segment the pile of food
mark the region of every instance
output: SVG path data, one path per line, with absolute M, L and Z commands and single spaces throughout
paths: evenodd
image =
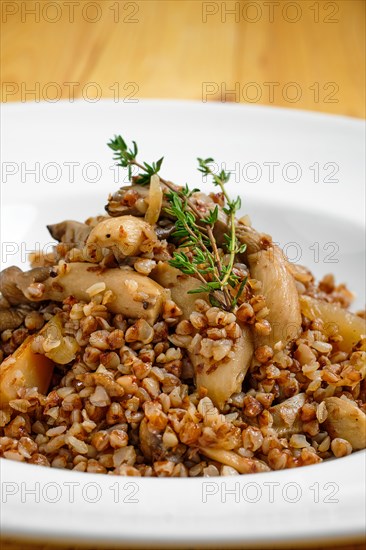
M 138 476 L 181 477 L 232 475 L 283 469 L 318 463 L 332 457 L 341 457 L 366 447 L 366 340 L 365 313 L 352 314 L 348 309 L 353 297 L 344 285 L 336 285 L 330 274 L 317 284 L 308 268 L 289 263 L 271 237 L 252 228 L 248 215 L 238 219 L 240 199 L 231 200 L 227 193 L 228 173 L 214 172 L 212 159 L 198 159 L 200 173 L 212 179 L 216 189 L 210 195 L 165 181 L 159 174 L 163 159 L 151 164 L 138 162 L 136 143 L 130 149 L 119 135 L 109 143 L 119 164 L 128 169 L 131 183 L 109 197 L 105 215 L 90 218 L 84 223 L 69 220 L 47 227 L 57 243 L 51 253 L 35 253 L 30 256 L 31 269 L 25 272 L 13 266 L 0 273 L 0 457 L 18 461 L 85 472 Z M 140 170 L 132 177 L 132 167 Z

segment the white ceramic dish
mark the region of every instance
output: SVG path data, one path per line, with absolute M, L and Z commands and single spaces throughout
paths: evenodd
M 102 212 L 107 194 L 120 185 L 114 179 L 110 150 L 104 144 L 116 133 L 137 141 L 144 160 L 155 160 L 165 155 L 163 174 L 177 182 L 201 186 L 200 174 L 195 170 L 197 156 L 212 156 L 234 171 L 229 191 L 243 196 L 243 211 L 249 213 L 255 226 L 272 234 L 289 256 L 312 268 L 317 277 L 331 271 L 357 293 L 356 307 L 364 306 L 364 225 L 365 138 L 363 121 L 287 110 L 229 105 L 158 101 L 147 101 L 131 104 L 103 101 L 98 103 L 18 104 L 2 106 L 2 142 L 1 269 L 14 263 L 26 269 L 26 252 L 51 243 L 44 225 L 68 218 L 80 219 Z M 1 460 L 1 528 L 3 536 L 38 540 L 123 547 L 212 547 L 295 545 L 361 539 L 365 528 L 365 452 L 359 452 L 343 459 L 293 470 L 218 479 L 141 479 L 77 473 L 38 467 Z

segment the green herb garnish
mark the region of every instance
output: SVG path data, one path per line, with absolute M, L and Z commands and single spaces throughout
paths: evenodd
M 193 294 L 208 293 L 210 304 L 231 312 L 237 305 L 239 299 L 244 290 L 247 280 L 241 280 L 233 271 L 236 255 L 244 252 L 246 248 L 245 244 L 240 245 L 236 236 L 235 215 L 242 205 L 239 197 L 233 202 L 228 195 L 225 186 L 229 180 L 230 174 L 222 170 L 219 174 L 215 174 L 210 166 L 213 162 L 212 158 L 204 159 L 198 158 L 199 165 L 198 170 L 206 176 L 212 176 L 214 185 L 219 187 L 226 201 L 226 206 L 222 209 L 228 217 L 229 232 L 224 236 L 226 249 L 229 259 L 225 259 L 224 251 L 219 249 L 214 234 L 214 227 L 219 217 L 219 209 L 218 205 L 208 213 L 200 212 L 191 196 L 199 189 L 189 190 L 188 186 L 181 188 L 164 179 L 158 174 L 162 165 L 163 158 L 152 164 L 145 163 L 141 164 L 137 160 L 138 148 L 135 141 L 130 149 L 121 136 L 117 136 L 107 144 L 115 153 L 114 158 L 119 165 L 128 169 L 129 179 L 132 180 L 132 165 L 141 169 L 138 175 L 133 178 L 135 184 L 145 185 L 149 183 L 152 175 L 159 175 L 160 181 L 171 191 L 165 194 L 169 207 L 165 211 L 176 220 L 176 228 L 172 236 L 178 240 L 180 249 L 174 252 L 170 265 L 178 269 L 183 273 L 195 277 L 201 281 L 202 285 L 196 289 L 188 292 Z

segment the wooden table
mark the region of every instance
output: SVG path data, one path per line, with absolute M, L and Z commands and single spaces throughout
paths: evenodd
M 204 101 L 232 101 L 312 110 L 361 117 L 365 117 L 365 0 L 338 0 L 254 1 L 146 0 L 58 1 L 2 0 L 2 101 L 44 100 L 57 102 L 61 98 L 69 100 L 79 97 L 92 101 L 102 97 L 118 97 L 128 101 L 149 97 L 193 99 Z
M 0 546 L 1 550 L 100 550 L 100 547 L 75 547 L 69 544 L 62 546 L 58 545 L 56 546 L 49 544 L 39 544 L 31 543 L 27 544 L 23 542 L 19 543 L 12 541 L 3 540 L 5 541 L 0 541 Z M 365 544 L 338 546 L 333 543 L 325 547 L 313 546 L 307 548 L 311 550 L 365 550 Z M 283 550 L 306 550 L 304 546 L 294 545 L 295 546 L 288 545 Z M 116 547 L 110 548 L 105 546 L 102 550 L 116 550 Z M 188 549 L 191 550 L 199 550 L 199 548 L 193 546 Z M 282 550 L 282 549 L 276 546 L 272 550 Z M 164 550 L 177 550 L 177 548 L 172 548 Z M 223 548 L 215 550 L 227 550 L 227 548 Z M 257 548 L 251 550 L 262 550 L 257 547 Z M 139 550 L 149 550 L 148 548 L 142 549 Z
M 296 108 L 361 117 L 365 117 L 365 0 L 311 1 L 306 0 L 267 2 L 263 0 L 232 2 L 188 0 L 94 1 L 13 1 L 1 0 L 1 20 L 2 26 L 1 51 L 2 101 L 51 101 L 83 99 L 87 101 L 96 101 L 103 97 L 133 101 L 148 97 L 192 99 L 203 101 L 238 102 Z M 53 547 L 46 545 L 28 545 L 4 541 L 1 550 L 39 550 Z M 363 547 L 347 546 L 348 550 Z

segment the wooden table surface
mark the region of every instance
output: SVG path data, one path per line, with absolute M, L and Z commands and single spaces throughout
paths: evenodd
M 75 547 L 69 544 L 65 546 L 45 544 L 23 543 L 25 542 L 18 543 L 5 540 L 2 542 L 0 538 L 0 546 L 1 550 L 101 550 L 100 546 L 99 548 L 93 547 L 94 548 L 84 546 L 75 548 Z M 334 543 L 326 547 L 313 546 L 309 547 L 309 550 L 365 550 L 365 544 L 340 546 L 336 545 Z M 285 550 L 306 550 L 305 547 L 296 544 L 293 546 L 286 546 Z M 105 545 L 102 550 L 118 550 L 116 547 L 110 548 Z M 199 547 L 192 546 L 187 550 L 199 550 Z M 148 547 L 141 549 L 139 547 L 135 550 L 149 550 Z M 277 546 L 272 548 L 275 550 L 283 550 Z M 165 550 L 178 550 L 175 548 L 165 548 Z M 216 550 L 229 550 L 223 547 L 222 549 L 216 548 Z M 262 550 L 257 547 L 252 549 L 252 550 Z
M 365 0 L 309 1 L 305 0 L 268 2 L 264 1 L 208 2 L 196 0 L 88 1 L 1 1 L 1 99 L 4 104 L 13 101 L 47 101 L 56 103 L 62 99 L 70 101 L 80 98 L 86 101 L 95 101 L 105 97 L 127 102 L 149 97 L 191 99 L 202 101 L 238 102 L 296 108 L 365 118 Z M 0 550 L 38 550 L 53 547 L 48 545 L 29 545 L 3 540 Z M 343 546 L 343 550 L 362 549 L 364 545 Z
M 204 101 L 238 101 L 249 104 L 261 104 L 304 109 L 361 117 L 365 117 L 365 0 L 312 0 L 242 1 L 156 0 L 48 1 L 1 0 L 2 41 L 1 48 L 2 102 L 34 100 L 58 101 L 62 98 L 72 101 L 76 96 L 91 101 L 104 97 L 120 98 L 129 101 L 149 97 L 193 99 Z

